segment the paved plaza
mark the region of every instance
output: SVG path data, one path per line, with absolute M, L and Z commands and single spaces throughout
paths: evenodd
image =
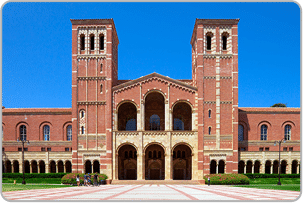
M 73 201 L 82 200 L 139 200 L 143 201 L 152 200 L 157 201 L 174 200 L 181 200 L 185 201 L 192 200 L 256 200 L 295 200 L 300 196 L 300 192 L 293 191 L 273 190 L 258 189 L 223 186 L 192 185 L 102 185 L 98 187 L 73 187 L 50 189 L 45 189 L 29 190 L 6 192 L 2 193 L 5 199 L 10 200 L 75 200 Z

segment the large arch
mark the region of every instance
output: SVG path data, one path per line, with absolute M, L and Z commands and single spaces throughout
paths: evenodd
M 45 173 L 45 162 L 42 160 L 40 160 L 39 163 L 39 167 L 40 173 Z
M 127 144 L 126 144 L 122 146 L 121 146 L 118 151 L 118 179 L 121 180 L 136 180 L 137 178 L 137 151 L 135 147 L 131 145 Z
M 160 93 L 156 91 L 151 91 L 153 92 L 148 93 L 145 98 L 145 130 L 164 130 L 165 128 L 165 100 L 164 96 Z
M 92 165 L 90 160 L 86 160 L 85 163 L 85 167 L 84 165 L 85 171 L 85 173 L 92 173 Z
M 173 130 L 188 130 L 188 131 L 192 130 L 192 109 L 190 105 L 187 102 L 183 101 L 179 101 L 181 102 L 177 102 L 173 107 Z
M 64 165 L 62 160 L 59 160 L 57 163 L 58 171 L 57 169 L 58 173 L 63 173 L 64 171 Z
M 31 163 L 32 173 L 38 173 L 38 165 L 36 160 L 33 160 Z
M 70 162 L 69 160 L 65 162 L 65 169 L 66 173 L 71 173 L 72 171 L 72 167 L 71 160 Z
M 273 163 L 273 174 L 278 174 L 279 172 L 279 163 L 276 159 Z
M 238 172 L 239 174 L 243 174 L 244 172 L 245 165 L 244 161 L 240 160 L 242 161 L 239 161 L 238 166 Z
M 19 162 L 16 160 L 14 160 L 13 163 L 13 173 L 19 173 Z
M 5 162 L 5 166 L 4 171 L 6 173 L 11 173 L 12 172 L 11 168 L 12 169 L 11 161 L 10 160 L 6 160 Z
M 286 174 L 287 166 L 287 161 L 286 160 L 282 160 L 281 163 L 281 172 L 279 173 L 283 174 Z
M 188 146 L 184 144 L 178 144 L 173 150 L 173 179 L 176 180 L 191 180 L 192 174 L 192 151 L 189 146 Z
M 225 164 L 224 160 L 220 160 L 218 166 L 218 173 L 224 173 L 225 171 Z
M 164 148 L 157 144 L 152 144 L 148 146 L 145 151 L 145 179 L 148 180 L 163 180 L 165 176 L 165 152 Z
M 260 173 L 260 161 L 256 160 L 254 166 L 254 173 Z
M 124 102 L 118 106 L 118 130 L 121 131 L 136 131 L 137 129 L 137 109 L 135 104 L 129 101 L 126 101 Z
M 247 162 L 246 169 L 246 173 L 252 173 L 253 164 L 251 160 L 250 160 L 248 161 Z
M 265 164 L 265 172 L 266 174 L 270 174 L 271 172 L 271 161 L 269 160 L 267 160 Z
M 97 173 L 95 172 L 100 173 L 100 164 L 98 160 L 94 160 L 93 163 L 93 173 Z
M 297 174 L 298 173 L 297 169 L 298 165 L 298 161 L 297 160 L 293 160 L 292 162 L 292 166 L 291 173 L 293 174 Z
M 26 173 L 30 173 L 30 162 L 27 160 L 25 160 L 24 163 L 24 172 Z
M 49 165 L 49 166 L 50 171 L 49 169 L 50 173 L 56 173 L 56 165 L 55 161 L 52 160 Z

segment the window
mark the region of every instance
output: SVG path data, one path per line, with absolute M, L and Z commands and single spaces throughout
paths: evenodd
M 287 147 L 283 147 L 283 151 L 287 151 Z
M 47 125 L 46 124 L 43 128 L 44 141 L 49 141 L 50 137 L 50 127 Z
M 207 37 L 207 50 L 211 50 L 211 37 L 209 34 Z
M 85 37 L 86 36 L 82 35 L 80 37 L 80 50 L 85 50 Z
M 80 118 L 84 118 L 85 114 L 84 110 L 81 110 L 80 113 Z
M 19 146 L 18 151 L 22 151 L 22 147 L 21 149 Z
M 267 126 L 266 125 L 262 125 L 261 128 L 261 140 L 267 140 Z
M 101 63 L 100 66 L 100 71 L 102 74 L 103 70 L 103 63 Z
M 46 151 L 45 147 L 41 147 L 41 151 Z
M 100 92 L 102 95 L 103 91 L 103 84 L 101 84 L 100 87 Z
M 90 38 L 90 46 L 91 50 L 94 50 L 94 35 L 91 35 Z
M 289 151 L 293 151 L 293 147 L 289 147 Z
M 161 151 L 158 151 L 158 158 L 161 158 Z
M 66 131 L 67 129 L 67 141 L 72 141 L 72 125 L 68 125 Z
M 208 127 L 208 134 L 211 135 L 211 127 Z
M 259 151 L 263 151 L 264 149 L 265 148 L 261 147 L 260 146 Z
M 51 151 L 51 148 L 47 148 L 47 151 Z
M 284 135 L 285 140 L 290 140 L 291 138 L 291 127 L 289 124 L 285 126 L 285 137 Z
M 81 126 L 81 134 L 84 134 L 84 126 Z
M 244 139 L 244 129 L 243 125 L 238 125 L 238 141 L 243 141 Z
M 151 116 L 150 119 L 150 130 L 160 130 L 160 117 L 157 115 L 155 114 Z
M 26 126 L 25 125 L 21 125 L 20 128 L 20 140 L 22 141 L 26 141 Z
M 100 35 L 100 50 L 104 50 L 104 35 Z
M 211 110 L 209 110 L 208 113 L 208 117 L 211 118 Z
M 222 49 L 225 50 L 227 49 L 227 36 L 223 35 L 225 36 L 222 36 Z
M 267 147 L 266 146 L 265 151 L 269 151 L 269 148 Z
M 69 148 L 65 148 L 65 151 L 70 151 Z
M 133 158 L 133 152 L 131 151 L 129 151 L 129 158 Z
M 28 151 L 28 148 L 24 148 L 24 151 Z
M 246 148 L 245 147 L 241 147 L 240 150 L 241 151 L 246 151 Z

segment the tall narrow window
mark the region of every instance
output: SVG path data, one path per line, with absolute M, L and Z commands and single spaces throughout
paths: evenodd
M 80 37 L 80 50 L 85 50 L 85 37 L 86 36 L 82 35 Z
M 103 84 L 101 84 L 100 87 L 100 93 L 103 93 Z
M 211 37 L 209 34 L 207 37 L 207 50 L 211 50 Z
M 211 127 L 209 127 L 208 130 L 208 134 L 211 135 Z
M 84 134 L 84 126 L 82 126 L 81 129 L 81 134 Z
M 266 125 L 262 125 L 261 128 L 261 140 L 267 140 L 267 126 Z
M 43 128 L 44 141 L 49 141 L 50 137 L 50 129 L 49 125 L 45 125 Z
M 238 141 L 243 141 L 244 139 L 244 129 L 243 125 L 238 125 Z
M 27 134 L 26 133 L 26 126 L 25 125 L 21 125 L 20 128 L 20 140 L 22 141 L 26 141 Z
M 102 74 L 103 70 L 103 63 L 101 63 L 100 67 L 100 71 Z
M 85 113 L 84 110 L 81 110 L 80 113 L 80 118 L 84 118 Z
M 68 125 L 67 128 L 67 141 L 72 141 L 72 125 Z
M 291 127 L 289 124 L 285 126 L 285 140 L 291 140 Z
M 209 110 L 208 113 L 208 117 L 211 118 L 211 110 Z
M 91 35 L 90 38 L 90 46 L 91 50 L 94 50 L 94 43 L 95 39 L 94 41 L 94 35 Z
M 100 43 L 100 50 L 104 50 L 104 35 L 100 35 L 100 41 L 99 39 Z
M 225 36 L 222 36 L 222 49 L 225 50 L 227 49 L 227 36 L 223 35 Z

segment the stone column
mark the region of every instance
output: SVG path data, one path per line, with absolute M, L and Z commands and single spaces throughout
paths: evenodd
M 165 131 L 169 131 L 170 129 L 170 119 L 171 121 L 170 117 L 169 106 L 168 100 L 165 100 Z
M 30 173 L 32 173 L 32 164 L 33 163 L 29 162 L 30 169 Z
M 66 173 L 66 168 L 64 162 L 63 165 L 64 173 Z
M 216 174 L 218 174 L 219 164 L 216 163 Z
M 254 164 L 252 164 L 252 172 L 254 175 Z
M 270 167 L 270 173 L 273 174 L 273 164 L 270 165 L 271 169 Z
M 141 100 L 141 106 L 140 110 L 141 118 L 141 128 L 143 132 L 145 129 L 145 105 L 144 100 Z
M 49 164 L 47 163 L 45 163 L 45 172 L 48 173 L 49 173 Z
M 37 172 L 40 173 L 40 166 L 38 162 L 37 165 Z
M 142 144 L 143 135 L 142 131 L 140 132 L 139 133 L 140 144 L 138 145 L 137 158 L 137 180 L 142 180 L 143 178 L 143 148 L 141 142 Z
M 246 164 L 244 162 L 244 174 L 246 174 Z
M 165 180 L 170 180 L 172 179 L 171 174 L 172 163 L 171 158 L 172 158 L 171 154 L 171 150 L 169 149 L 168 149 L 166 154 L 165 155 Z

